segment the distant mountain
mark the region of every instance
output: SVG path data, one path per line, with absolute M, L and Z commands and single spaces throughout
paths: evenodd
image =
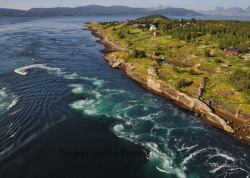
M 0 16 L 17 16 L 22 15 L 26 13 L 26 11 L 14 9 L 2 8 L 0 8 Z
M 95 5 L 87 5 L 89 6 L 84 6 L 73 8 L 63 7 L 65 8 L 60 7 L 52 8 L 33 8 L 27 11 L 29 13 L 36 13 L 40 14 L 44 13 L 57 14 L 65 14 L 63 13 L 70 14 L 84 14 L 91 15 L 96 14 L 94 15 L 105 14 L 127 14 L 134 13 L 143 12 L 147 9 L 139 8 L 134 8 L 123 6 L 108 6 L 110 7 Z
M 243 16 L 247 16 L 245 17 L 249 16 L 250 18 L 250 6 L 248 6 L 244 11 L 242 8 L 236 7 L 228 8 L 224 9 L 223 7 L 216 7 L 215 10 L 202 11 L 198 11 L 196 12 L 201 13 L 205 15 L 222 16 L 236 16 L 234 17 Z
M 173 7 L 170 8 L 162 9 L 154 11 L 155 14 L 163 14 L 169 16 L 199 16 L 202 14 L 193 11 L 191 10 L 186 9 L 182 8 L 171 8 Z
M 248 13 L 250 13 L 250 6 L 249 6 L 244 10 Z
M 0 8 L 0 16 L 56 16 L 75 15 L 114 15 L 125 14 L 123 15 L 131 14 L 144 15 L 159 14 L 173 16 L 196 16 L 203 15 L 194 11 L 182 8 L 165 7 L 151 8 L 135 8 L 124 6 L 107 6 L 93 5 L 89 5 L 87 6 L 83 6 L 74 8 L 66 7 L 44 8 L 33 8 L 27 11 L 14 12 L 17 10 L 10 11 L 12 10 L 10 8 L 8 13 L 4 13 L 4 8 L 3 11 Z

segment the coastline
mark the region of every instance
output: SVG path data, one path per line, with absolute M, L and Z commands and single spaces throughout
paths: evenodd
M 214 103 L 210 106 L 200 100 L 191 97 L 184 93 L 178 91 L 173 87 L 168 86 L 164 85 L 161 81 L 154 77 L 154 75 L 150 75 L 150 71 L 148 71 L 149 75 L 147 76 L 142 76 L 135 71 L 135 66 L 133 66 L 129 63 L 127 63 L 122 60 L 117 60 L 115 55 L 113 53 L 117 51 L 125 51 L 126 49 L 119 47 L 115 43 L 110 41 L 105 33 L 95 27 L 93 23 L 87 22 L 86 24 L 87 30 L 91 31 L 92 35 L 101 39 L 96 41 L 104 45 L 105 49 L 100 52 L 104 52 L 104 57 L 108 64 L 113 68 L 119 68 L 123 69 L 126 75 L 133 80 L 138 83 L 143 87 L 149 90 L 170 100 L 178 106 L 192 113 L 196 116 L 200 118 L 205 122 L 214 127 L 226 132 L 234 138 L 241 143 L 246 145 L 250 145 L 250 135 L 242 134 L 242 129 L 237 129 L 237 130 L 232 127 L 232 119 L 234 123 L 239 123 L 244 126 L 248 126 L 250 121 L 249 116 L 244 114 L 240 113 L 240 108 L 234 112 L 228 110 L 219 104 Z

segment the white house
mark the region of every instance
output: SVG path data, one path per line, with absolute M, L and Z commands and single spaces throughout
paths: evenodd
M 156 26 L 155 25 L 151 25 L 149 30 L 157 30 Z

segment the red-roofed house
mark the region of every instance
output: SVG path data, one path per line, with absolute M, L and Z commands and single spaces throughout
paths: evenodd
M 162 33 L 158 32 L 154 32 L 154 36 L 160 35 Z
M 225 48 L 224 50 L 224 54 L 228 56 L 229 55 L 239 55 L 239 50 L 237 49 L 229 48 Z
M 162 54 L 159 52 L 153 52 L 153 55 L 156 56 L 158 56 Z

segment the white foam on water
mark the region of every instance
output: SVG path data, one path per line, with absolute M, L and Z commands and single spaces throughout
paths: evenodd
M 73 103 L 69 105 L 74 109 L 81 111 L 82 111 L 83 115 L 96 116 L 98 116 L 100 113 L 99 109 L 96 105 L 98 104 L 94 101 L 96 100 L 90 99 L 85 99 L 87 100 L 82 100 L 76 101 Z
M 15 106 L 18 101 L 18 99 L 16 97 L 7 108 L 7 110 L 8 110 L 14 106 Z
M 94 102 L 95 101 L 91 99 L 87 99 L 85 100 L 81 100 L 77 101 L 70 105 L 72 106 L 72 107 L 78 110 L 86 109 L 84 108 L 87 107 L 91 106 Z
M 185 171 L 186 169 L 185 164 L 187 163 L 197 155 L 206 150 L 208 149 L 206 148 L 198 150 L 197 150 L 189 155 L 188 157 L 184 158 L 183 163 L 182 161 L 181 166 Z
M 102 94 L 99 92 L 95 90 L 94 90 L 89 94 L 92 95 L 97 99 L 101 98 Z
M 11 108 L 16 105 L 18 101 L 18 97 L 12 94 L 8 94 L 6 90 L 6 88 L 2 88 L 4 89 L 0 90 L 0 114 L 1 114 L 7 111 Z
M 65 80 L 66 79 L 73 80 L 79 78 L 79 75 L 75 72 L 72 74 L 64 75 Z
M 184 151 L 185 150 L 189 151 L 198 146 L 198 144 L 196 144 L 192 146 L 187 146 L 184 144 L 182 144 L 181 148 L 177 148 L 176 146 L 178 152 L 179 151 Z
M 59 68 L 55 68 L 47 67 L 46 65 L 42 64 L 35 64 L 31 65 L 15 69 L 14 71 L 19 74 L 24 73 L 22 72 L 26 72 L 26 70 L 34 68 L 39 68 L 47 70 L 52 71 L 60 72 L 62 70 Z
M 212 155 L 208 158 L 218 157 L 222 157 L 228 159 L 226 160 L 230 160 L 234 162 L 235 162 L 235 158 L 232 157 L 228 155 L 222 153 L 218 153 L 214 155 Z
M 2 88 L 4 89 L 0 90 L 0 98 L 1 96 L 0 100 L 2 97 L 6 97 L 7 96 L 6 91 L 5 93 L 6 88 Z
M 118 124 L 114 126 L 113 129 L 115 132 L 120 132 L 118 133 L 122 132 L 123 128 L 124 130 L 124 126 L 122 124 Z
M 79 77 L 87 81 L 93 82 L 92 83 L 93 85 L 97 87 L 102 87 L 105 82 L 106 81 L 95 78 L 81 77 Z
M 226 164 L 221 164 L 223 165 L 220 165 L 214 169 L 209 171 L 211 173 L 215 173 L 221 169 L 223 168 L 230 167 L 230 166 Z
M 69 87 L 73 88 L 72 91 L 73 93 L 78 94 L 85 92 L 84 91 L 84 87 L 82 85 L 78 84 L 70 84 Z
M 125 90 L 111 89 L 104 89 L 103 92 L 108 94 L 109 96 L 118 95 L 119 95 L 126 92 Z
M 153 120 L 159 116 L 161 115 L 162 111 L 158 111 L 160 112 L 152 113 L 151 113 L 145 116 L 137 117 L 138 119 L 143 120 Z
M 173 174 L 180 178 L 185 178 L 186 176 L 185 171 L 175 166 L 173 161 L 175 158 L 175 156 L 172 150 L 168 149 L 168 155 L 160 150 L 157 144 L 152 142 L 142 143 L 143 147 L 144 146 L 151 151 L 149 152 L 148 156 L 148 159 L 156 163 L 156 169 L 162 172 L 169 174 Z
M 179 169 L 177 167 L 175 170 L 175 175 L 180 178 L 186 178 L 187 177 L 185 173 Z M 169 174 L 173 174 L 173 172 L 167 171 L 163 169 L 161 169 L 157 166 L 156 165 L 156 169 L 161 172 Z

